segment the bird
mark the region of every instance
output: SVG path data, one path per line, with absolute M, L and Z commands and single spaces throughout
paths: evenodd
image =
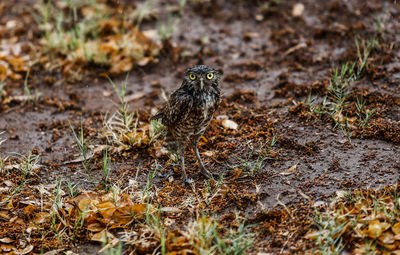
M 160 120 L 167 130 L 164 142 L 168 149 L 177 151 L 179 156 L 182 174 L 181 177 L 186 182 L 192 182 L 187 177 L 185 169 L 184 151 L 190 142 L 200 166 L 201 173 L 208 178 L 212 178 L 211 174 L 206 168 L 200 156 L 198 148 L 198 142 L 212 119 L 221 102 L 221 95 L 220 86 L 222 82 L 223 72 L 205 65 L 199 65 L 185 70 L 184 77 L 181 86 L 173 92 L 168 100 L 164 105 L 150 120 Z

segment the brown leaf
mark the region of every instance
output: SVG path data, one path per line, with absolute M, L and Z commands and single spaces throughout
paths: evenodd
M 108 242 L 108 240 L 111 240 L 115 238 L 111 233 L 106 230 L 104 230 L 100 232 L 93 235 L 91 239 L 91 241 L 96 241 L 104 244 Z
M 26 63 L 20 58 L 16 57 L 9 57 L 8 60 L 8 64 L 9 62 L 12 66 L 13 70 L 17 72 L 26 71 L 28 70 Z
M 133 68 L 133 64 L 132 59 L 124 57 L 125 58 L 120 58 L 119 61 L 115 62 L 112 64 L 110 69 L 110 73 L 114 74 L 118 74 L 122 72 L 126 72 L 131 70 Z
M 33 221 L 37 224 L 41 224 L 47 222 L 48 220 L 51 216 L 48 212 L 40 212 L 36 214 L 34 219 Z
M 3 81 L 7 78 L 7 70 L 6 66 L 0 63 L 0 80 Z
M 0 247 L 3 252 L 9 252 L 14 249 L 15 249 L 15 246 L 14 245 L 6 244 L 1 244 Z
M 381 222 L 377 219 L 370 221 L 368 225 L 368 228 L 364 230 L 365 234 L 366 234 L 371 238 L 377 238 L 386 230 L 390 227 L 390 224 L 385 222 Z
M 380 235 L 378 239 L 381 243 L 386 244 L 393 244 L 395 242 L 394 235 L 389 231 L 384 232 L 382 235 Z
M 114 213 L 117 209 L 117 207 L 111 202 L 107 202 L 97 205 L 97 207 L 101 215 L 102 215 L 104 219 L 110 219 Z
M 297 164 L 296 164 L 292 166 L 286 170 L 280 173 L 280 175 L 289 175 L 295 172 L 297 168 Z
M 10 217 L 7 211 L 0 211 L 0 218 L 10 219 Z
M 10 238 L 7 237 L 0 239 L 1 244 L 2 243 L 6 243 L 6 244 L 14 242 L 16 240 L 14 240 Z
M 34 246 L 30 244 L 31 245 L 26 246 L 24 249 L 16 251 L 14 251 L 15 254 L 20 255 L 28 254 L 29 253 L 33 250 Z
M 394 234 L 396 235 L 400 234 L 400 222 L 398 222 L 394 224 L 391 228 Z
M 99 232 L 103 230 L 104 230 L 104 228 L 101 224 L 96 222 L 96 223 L 89 224 L 86 228 L 88 231 L 95 232 Z
M 29 217 L 37 207 L 38 206 L 33 205 L 29 205 L 25 207 L 24 210 L 24 214 Z

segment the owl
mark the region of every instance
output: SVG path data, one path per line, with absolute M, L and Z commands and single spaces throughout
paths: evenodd
M 204 65 L 199 65 L 186 70 L 182 84 L 177 90 L 172 93 L 168 101 L 151 119 L 156 120 L 160 120 L 167 127 L 167 133 L 165 139 L 165 143 L 169 149 L 177 150 L 181 164 L 182 178 L 188 183 L 188 178 L 185 170 L 184 155 L 185 149 L 190 142 L 200 166 L 201 173 L 208 178 L 212 177 L 210 173 L 205 167 L 200 156 L 197 146 L 200 139 L 210 122 L 221 101 L 220 89 L 220 85 L 222 81 L 222 72 Z

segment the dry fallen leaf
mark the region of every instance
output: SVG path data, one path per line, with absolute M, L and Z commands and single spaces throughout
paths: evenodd
M 0 238 L 0 242 L 3 243 L 8 243 L 6 244 L 14 242 L 16 240 L 14 240 L 10 238 L 6 237 L 1 239 Z
M 115 238 L 113 234 L 112 234 L 106 230 L 104 230 L 100 232 L 93 235 L 91 239 L 91 241 L 95 241 L 104 244 Z
M 389 231 L 384 232 L 383 234 L 379 236 L 378 240 L 383 244 L 393 244 L 395 242 L 394 235 Z
M 286 170 L 280 173 L 280 174 L 285 176 L 288 175 L 289 175 L 295 172 L 297 168 L 297 164 L 296 164 L 292 166 Z
M 28 254 L 29 253 L 33 250 L 34 246 L 30 244 L 30 245 L 27 246 L 23 249 L 16 251 L 14 251 L 15 254 L 20 255 Z
M 394 234 L 396 235 L 400 234 L 400 222 L 398 222 L 394 224 L 391 228 Z
M 377 219 L 373 220 L 368 223 L 368 229 L 367 227 L 364 231 L 365 234 L 371 238 L 378 238 L 383 232 L 389 228 L 390 228 L 390 224 L 385 222 L 381 222 Z

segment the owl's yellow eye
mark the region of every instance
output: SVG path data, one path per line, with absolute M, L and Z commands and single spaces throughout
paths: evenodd
M 189 76 L 189 77 L 191 80 L 195 80 L 196 79 L 196 75 L 194 73 L 190 73 Z
M 214 74 L 210 72 L 211 73 L 208 73 L 206 77 L 207 77 L 207 79 L 211 80 L 214 76 Z

